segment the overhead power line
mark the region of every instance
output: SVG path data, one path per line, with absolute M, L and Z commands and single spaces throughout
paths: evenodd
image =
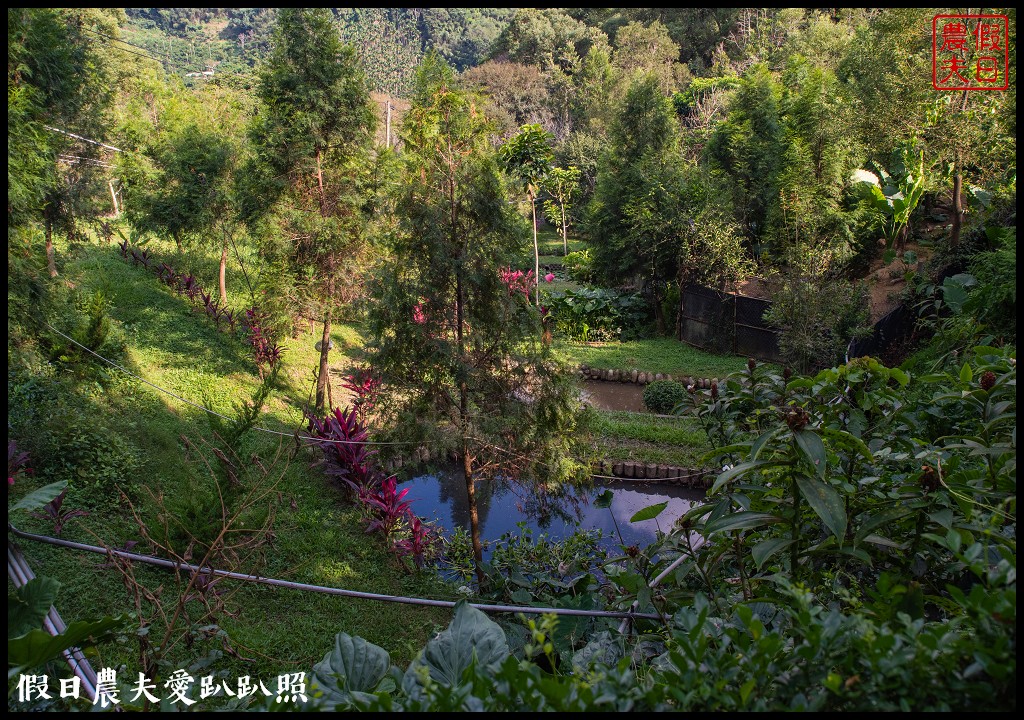
M 110 46 L 115 49 L 162 63 L 186 72 L 190 71 L 170 59 L 168 55 L 154 53 L 154 52 L 146 48 L 112 36 L 92 30 L 83 28 L 84 31 L 107 40 L 124 44 L 142 51 L 142 53 L 136 52 L 117 46 Z
M 44 125 L 45 128 L 55 132 L 59 133 L 96 145 L 118 152 L 125 152 L 121 149 L 98 141 L 93 140 L 71 132 L 57 128 L 48 125 Z

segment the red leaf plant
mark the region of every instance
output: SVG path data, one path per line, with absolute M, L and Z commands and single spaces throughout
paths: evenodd
M 409 518 L 409 537 L 395 542 L 392 547 L 399 558 L 412 557 L 417 568 L 422 568 L 424 564 L 435 555 L 439 538 L 433 528 L 424 523 L 418 516 L 410 513 Z
M 373 467 L 373 457 L 377 452 L 367 447 L 368 432 L 363 426 L 354 410 L 335 408 L 333 412 L 322 420 L 315 416 L 309 416 L 310 425 L 309 430 L 315 437 L 312 443 L 319 447 L 323 453 L 326 474 L 339 479 L 358 495 L 366 488 L 371 486 L 376 478 L 376 472 Z
M 409 491 L 409 487 L 398 491 L 396 476 L 390 476 L 381 482 L 379 489 L 363 488 L 358 496 L 369 511 L 370 515 L 366 532 L 380 531 L 388 541 L 397 530 L 405 519 L 412 516 L 410 502 L 403 500 Z
M 30 514 L 36 517 L 51 520 L 54 524 L 54 533 L 59 536 L 61 535 L 64 527 L 69 521 L 77 517 L 89 516 L 89 513 L 82 510 L 66 510 L 62 508 L 63 503 L 67 492 L 66 488 L 52 500 L 43 507 L 43 512 L 31 512 Z

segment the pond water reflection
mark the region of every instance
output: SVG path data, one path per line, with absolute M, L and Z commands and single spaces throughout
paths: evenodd
M 619 545 L 612 514 L 626 544 L 647 545 L 655 539 L 657 528 L 666 531 L 694 504 L 703 500 L 705 491 L 666 485 L 619 482 L 597 483 L 589 490 L 570 489 L 561 497 L 545 495 L 539 497 L 522 486 L 508 481 L 478 481 L 476 491 L 482 541 L 494 541 L 504 533 L 518 531 L 517 523 L 524 522 L 531 528 L 544 532 L 553 540 L 562 540 L 578 528 L 602 530 L 607 548 Z M 420 476 L 403 483 L 402 487 L 411 489 L 406 499 L 411 501 L 413 512 L 449 531 L 456 527 L 464 527 L 468 532 L 470 526 L 464 479 L 461 473 L 453 471 Z M 639 509 L 661 502 L 668 502 L 667 507 L 656 519 L 634 523 L 628 521 Z M 607 488 L 614 492 L 611 508 L 594 508 L 593 499 Z
M 596 409 L 603 410 L 641 412 L 649 412 L 643 402 L 644 386 L 631 383 L 608 382 L 588 380 L 583 383 L 582 399 Z

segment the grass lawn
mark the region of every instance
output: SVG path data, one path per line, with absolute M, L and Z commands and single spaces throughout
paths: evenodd
M 613 460 L 633 460 L 686 467 L 703 467 L 707 464 L 701 459 L 711 448 L 703 431 L 695 419 L 686 417 L 674 418 L 656 417 L 649 414 L 619 411 L 599 411 L 595 431 L 595 441 L 602 449 L 602 458 Z
M 115 245 L 84 245 L 71 252 L 58 246 L 64 260 L 61 277 L 86 294 L 102 288 L 108 299 L 108 314 L 124 337 L 131 371 L 189 400 L 230 415 L 234 404 L 249 397 L 260 382 L 243 341 L 215 330 L 210 322 L 158 282 L 153 274 L 122 259 Z M 271 681 L 281 672 L 307 670 L 329 650 L 338 630 L 361 636 L 387 649 L 396 663 L 405 665 L 435 632 L 449 624 L 449 610 L 356 600 L 224 580 L 225 588 L 238 589 L 231 603 L 237 614 L 220 619 L 240 657 L 225 656 L 212 667 L 234 676 L 249 674 Z M 306 450 L 278 466 L 284 472 L 268 503 L 276 517 L 270 542 L 240 570 L 301 582 L 389 594 L 455 599 L 455 593 L 431 573 L 406 574 L 383 548 L 379 535 L 366 535 L 357 513 L 311 464 L 312 451 Z M 164 495 L 170 507 L 199 483 L 211 483 L 210 475 L 185 448 L 182 436 L 196 443 L 212 434 L 204 413 L 111 369 L 109 384 L 66 384 L 80 394 L 89 414 L 79 422 L 104 424 L 135 448 L 140 466 L 123 488 L 142 513 L 156 513 L 151 494 Z M 133 611 L 131 601 L 116 570 L 100 567 L 103 557 L 22 541 L 21 546 L 35 573 L 55 578 L 62 584 L 56 605 L 66 622 Z M 64 538 L 114 547 L 143 538 L 114 487 L 95 487 L 85 476 L 72 479 L 65 508 L 84 508 L 91 514 L 68 523 Z M 301 407 L 309 396 L 319 329 L 285 340 L 283 387 L 272 395 L 258 424 L 288 433 L 302 425 Z M 138 670 L 137 622 L 131 621 L 123 640 L 103 645 L 95 667 L 125 665 L 132 677 Z M 342 369 L 362 345 L 356 328 L 338 323 L 332 336 L 339 351 L 332 355 L 332 368 Z M 272 459 L 282 440 L 263 433 L 249 432 L 243 454 Z M 174 594 L 173 575 L 163 570 L 139 566 L 136 575 L 154 591 L 161 586 L 165 595 Z M 186 649 L 183 645 L 171 652 L 175 667 L 187 667 L 212 649 L 207 642 Z M 21 529 L 53 535 L 53 525 L 20 513 L 12 519 Z M 151 252 L 182 270 L 188 267 L 176 257 L 172 244 L 149 243 Z M 229 297 L 243 305 L 242 278 L 229 274 Z M 291 438 L 283 438 L 284 450 L 294 448 Z M 65 367 L 56 365 L 57 382 Z
M 736 356 L 724 356 L 708 353 L 671 338 L 660 338 L 593 346 L 572 343 L 556 338 L 552 347 L 557 356 L 574 366 L 586 365 L 597 369 L 620 369 L 679 374 L 705 378 L 722 378 L 731 373 L 744 370 L 748 358 Z

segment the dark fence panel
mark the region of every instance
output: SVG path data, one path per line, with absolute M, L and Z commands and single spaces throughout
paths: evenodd
M 684 311 L 682 319 L 680 340 L 710 352 L 744 355 L 771 362 L 782 362 L 778 341 L 778 332 L 764 321 L 764 314 L 771 306 L 771 302 L 763 299 L 731 294 L 699 286 L 688 286 L 683 294 Z M 878 320 L 867 337 L 852 340 L 847 349 L 847 360 L 867 355 L 878 357 L 882 355 L 895 343 L 903 341 L 913 333 L 917 318 L 913 308 L 901 304 Z M 937 283 L 956 273 L 953 269 L 946 269 L 938 278 Z
M 765 300 L 722 292 L 704 287 L 690 285 L 683 294 L 684 311 L 682 316 L 681 339 L 689 344 L 712 352 L 745 355 L 766 361 L 776 362 L 781 360 L 778 348 L 777 331 L 767 325 L 762 317 L 772 303 Z
M 697 286 L 688 286 L 683 293 L 682 340 L 699 348 L 718 353 L 732 353 L 735 340 L 733 296 L 708 288 Z
M 912 309 L 902 303 L 879 319 L 872 328 L 871 334 L 864 338 L 852 340 L 847 349 L 847 360 L 864 356 L 879 356 L 895 342 L 902 340 L 910 335 L 914 329 L 916 316 Z

